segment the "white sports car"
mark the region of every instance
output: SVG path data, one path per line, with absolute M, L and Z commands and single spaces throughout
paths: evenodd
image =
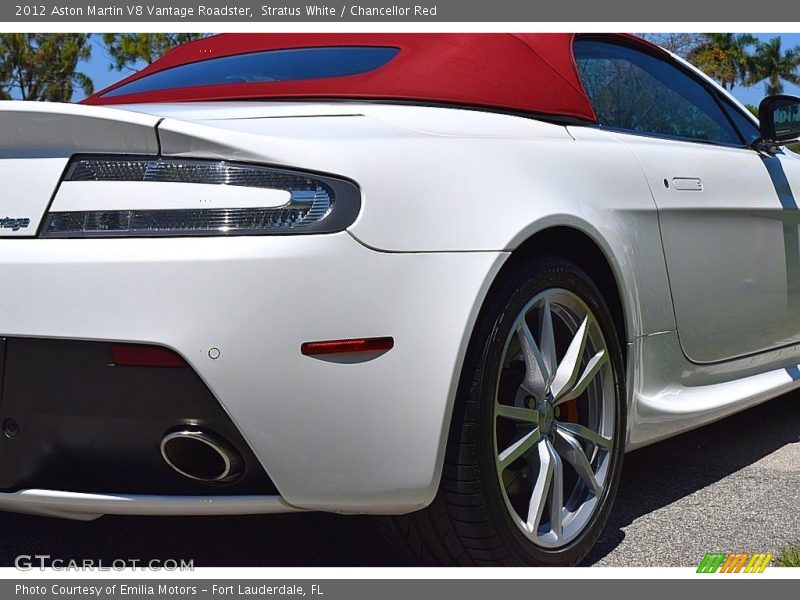
M 624 453 L 731 414 L 800 386 L 800 212 L 800 160 L 780 146 L 800 132 L 800 99 L 779 95 L 762 101 L 760 123 L 719 86 L 682 60 L 634 36 L 553 34 L 221 35 L 181 46 L 147 68 L 76 105 L 7 102 L 0 105 L 0 281 L 0 509 L 83 520 L 107 514 L 208 515 L 322 511 L 377 514 L 397 543 L 426 564 L 567 565 L 581 561 L 601 532 L 614 500 Z

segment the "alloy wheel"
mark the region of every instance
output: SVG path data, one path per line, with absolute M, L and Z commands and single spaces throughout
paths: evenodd
M 494 399 L 494 453 L 497 478 L 509 515 L 526 537 L 537 546 L 551 549 L 563 547 L 576 538 L 589 524 L 611 479 L 609 467 L 615 442 L 615 384 L 607 345 L 597 320 L 584 301 L 568 290 L 554 288 L 539 292 L 519 313 L 506 340 Z

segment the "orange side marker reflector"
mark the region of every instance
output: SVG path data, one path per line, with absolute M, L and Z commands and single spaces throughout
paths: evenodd
M 378 337 L 376 338 L 364 338 L 337 340 L 306 342 L 301 345 L 301 354 L 308 356 L 314 356 L 335 354 L 363 353 L 388 351 L 394 347 L 394 337 Z

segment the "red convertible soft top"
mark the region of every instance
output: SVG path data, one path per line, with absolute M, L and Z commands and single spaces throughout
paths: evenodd
M 262 99 L 349 99 L 386 100 L 459 105 L 564 117 L 593 121 L 597 119 L 577 74 L 572 49 L 575 34 L 481 34 L 227 34 L 213 36 L 179 46 L 143 70 L 87 98 L 86 104 L 105 104 Z M 170 88 L 162 86 L 156 90 L 105 95 L 119 87 L 168 69 L 211 59 L 265 51 L 324 47 L 389 47 L 398 49 L 397 54 L 383 66 L 360 74 L 288 81 L 229 83 Z M 614 36 L 663 52 L 647 42 L 631 35 Z

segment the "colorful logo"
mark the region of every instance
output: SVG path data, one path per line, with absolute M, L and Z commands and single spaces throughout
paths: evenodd
M 773 556 L 773 553 L 733 553 L 718 552 L 714 553 L 706 553 L 704 557 L 701 561 L 697 569 L 696 573 L 737 573 L 741 572 L 748 573 L 763 573 L 769 564 Z

